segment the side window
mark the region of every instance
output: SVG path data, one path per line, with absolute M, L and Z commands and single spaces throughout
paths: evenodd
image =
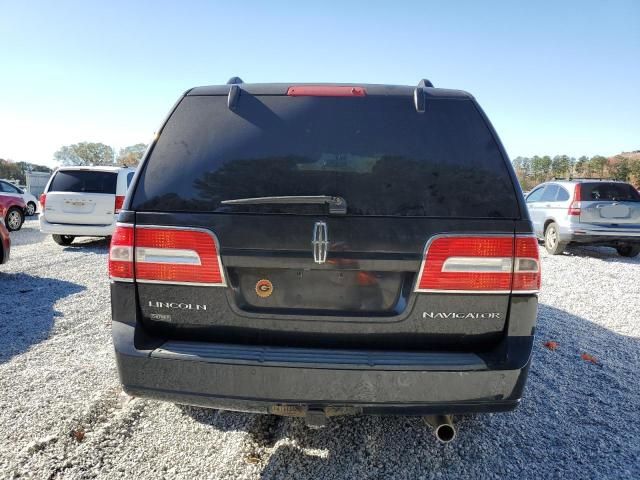
M 527 197 L 526 202 L 529 203 L 540 201 L 541 198 L 545 187 L 541 187 L 531 192 Z
M 544 192 L 540 201 L 547 202 L 551 202 L 555 201 L 556 196 L 559 187 L 556 185 L 548 185 Z
M 568 192 L 564 187 L 560 186 L 559 186 L 556 198 L 556 201 L 561 202 L 569 200 L 570 196 Z
M 135 175 L 135 172 L 131 172 L 127 174 L 127 189 L 130 185 L 132 180 L 134 175 Z
M 13 194 L 17 193 L 21 193 L 17 188 L 10 184 L 6 182 L 0 182 L 0 191 L 7 193 L 11 193 Z

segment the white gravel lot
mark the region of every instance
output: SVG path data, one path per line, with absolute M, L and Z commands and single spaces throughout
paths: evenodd
M 640 259 L 623 259 L 607 248 L 572 248 L 569 254 L 553 257 L 543 254 L 543 285 L 534 360 L 522 406 L 512 413 L 457 418 L 458 438 L 452 444 L 440 445 L 418 418 L 345 417 L 331 420 L 324 430 L 308 430 L 300 420 L 192 408 L 126 397 L 119 390 L 110 337 L 110 313 L 105 241 L 87 239 L 65 249 L 37 231 L 37 221 L 29 220 L 21 231 L 13 233 L 12 261 L 0 268 L 0 478 L 133 478 L 140 479 L 207 478 L 321 478 L 325 479 L 380 478 L 594 478 L 640 478 L 640 338 Z M 549 339 L 559 343 L 555 352 L 544 347 Z M 595 364 L 580 358 L 584 352 L 598 359 Z

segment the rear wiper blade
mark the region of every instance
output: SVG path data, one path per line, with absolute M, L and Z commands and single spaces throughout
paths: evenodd
M 325 204 L 329 205 L 329 214 L 346 214 L 347 210 L 347 204 L 343 197 L 319 195 L 321 196 L 282 196 L 260 197 L 246 198 L 226 200 L 219 202 L 225 205 L 245 205 L 268 204 Z

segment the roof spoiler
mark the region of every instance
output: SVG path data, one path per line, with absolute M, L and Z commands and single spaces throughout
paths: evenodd
M 424 113 L 426 110 L 426 98 L 424 90 L 425 87 L 433 88 L 433 85 L 431 81 L 427 79 L 421 79 L 414 91 L 414 103 L 417 113 Z
M 424 88 L 433 88 L 433 83 L 427 79 L 421 79 L 414 91 L 414 103 L 417 113 L 424 113 L 426 110 L 426 98 Z M 231 86 L 229 90 L 227 105 L 230 110 L 235 110 L 240 96 L 241 90 L 240 85 L 244 83 L 242 79 L 236 76 L 237 77 L 231 77 L 226 83 Z

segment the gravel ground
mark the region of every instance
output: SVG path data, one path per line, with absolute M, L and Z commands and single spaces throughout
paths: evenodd
M 458 438 L 452 444 L 440 445 L 418 418 L 345 417 L 331 420 L 324 430 L 310 430 L 299 420 L 193 408 L 127 397 L 119 389 L 110 340 L 110 316 L 105 241 L 88 239 L 64 248 L 38 232 L 36 220 L 29 220 L 20 232 L 13 232 L 12 260 L 0 270 L 0 478 L 240 478 L 244 479 L 271 478 L 471 478 L 640 478 L 640 390 L 638 386 L 640 334 L 640 259 L 623 259 L 607 248 L 575 248 L 561 257 L 542 256 L 544 281 L 534 359 L 523 404 L 513 413 L 457 418 Z M 546 341 L 558 342 L 556 351 L 544 347 Z M 595 363 L 580 358 L 585 353 L 595 357 Z

